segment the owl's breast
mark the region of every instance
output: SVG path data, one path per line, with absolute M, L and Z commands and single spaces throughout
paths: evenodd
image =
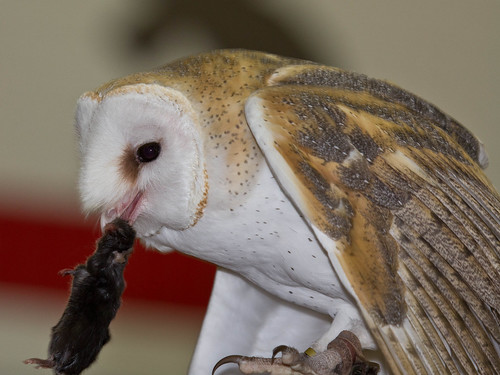
M 213 182 L 209 185 L 211 190 L 218 188 L 216 199 L 211 199 L 213 191 L 209 192 L 207 206 L 203 216 L 195 226 L 183 231 L 174 231 L 163 228 L 153 237 L 148 239 L 155 248 L 172 248 L 236 272 L 275 296 L 322 313 L 331 314 L 338 298 L 352 302 L 351 296 L 347 295 L 326 254 L 307 223 L 284 193 L 264 162 L 262 166 L 256 171 L 251 184 L 239 183 L 237 174 L 230 182 L 219 180 L 219 185 Z

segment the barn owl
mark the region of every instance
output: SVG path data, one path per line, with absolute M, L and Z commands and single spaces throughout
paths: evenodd
M 81 96 L 77 105 L 76 124 L 81 153 L 80 193 L 85 211 L 100 213 L 103 226 L 120 216 L 131 223 L 145 245 L 163 252 L 176 250 L 218 265 L 212 296 L 190 368 L 189 374 L 209 374 L 219 358 L 234 354 L 269 357 L 274 347 L 285 344 L 320 354 L 345 329 L 358 337 L 367 357 L 380 361 L 383 374 L 500 374 L 499 346 L 500 278 L 500 197 L 482 170 L 488 163 L 481 143 L 467 129 L 429 103 L 392 84 L 315 63 L 244 50 L 222 50 L 184 58 L 154 70 L 117 79 Z M 220 367 L 219 374 L 239 373 L 235 365 Z M 298 374 L 292 369 L 280 368 L 281 373 Z

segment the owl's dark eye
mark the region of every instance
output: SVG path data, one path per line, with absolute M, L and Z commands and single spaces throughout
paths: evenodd
M 161 145 L 157 142 L 152 142 L 141 145 L 136 152 L 137 158 L 139 162 L 144 163 L 150 162 L 154 160 L 159 156 L 161 149 Z

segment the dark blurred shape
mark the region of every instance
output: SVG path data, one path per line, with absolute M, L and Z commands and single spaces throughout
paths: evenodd
M 134 37 L 133 48 L 140 50 L 152 48 L 154 41 L 158 36 L 172 31 L 172 26 L 184 22 L 197 25 L 208 32 L 217 41 L 219 48 L 241 48 L 268 52 L 296 58 L 311 59 L 311 57 L 287 31 L 278 20 L 263 12 L 250 1 L 234 0 L 215 0 L 211 1 L 203 0 L 150 0 L 142 3 L 151 9 L 150 23 L 141 30 L 137 30 Z
M 63 276 L 72 275 L 71 293 L 64 312 L 59 321 L 52 329 L 47 359 L 37 358 L 31 358 L 24 361 L 25 364 L 33 364 L 37 367 L 54 369 L 55 374 L 78 375 L 95 361 L 103 347 L 110 339 L 109 325 L 114 318 L 121 304 L 121 296 L 125 288 L 125 282 L 123 274 L 129 257 L 132 252 L 136 233 L 126 220 L 119 218 L 107 224 L 93 254 L 87 258 L 85 264 L 80 264 L 73 269 L 66 269 L 59 272 Z

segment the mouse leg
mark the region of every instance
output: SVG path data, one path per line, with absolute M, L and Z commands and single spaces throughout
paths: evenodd
M 31 364 L 35 365 L 36 368 L 52 368 L 55 366 L 55 362 L 51 359 L 44 359 L 34 358 L 30 358 L 23 361 L 24 364 Z

